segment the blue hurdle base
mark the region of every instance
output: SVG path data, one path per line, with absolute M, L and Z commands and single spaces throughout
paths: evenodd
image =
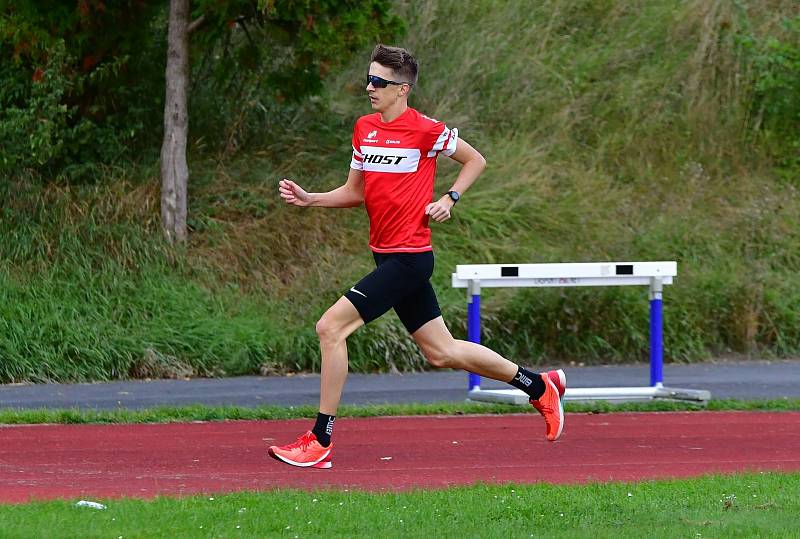
M 635 402 L 639 401 L 660 400 L 688 401 L 705 405 L 711 398 L 711 393 L 706 390 L 681 389 L 657 386 L 653 387 L 625 387 L 603 388 L 567 388 L 563 397 L 562 401 L 582 401 Z M 486 389 L 474 388 L 468 392 L 467 398 L 469 401 L 512 404 L 517 405 L 529 405 L 529 396 L 522 391 L 515 389 Z

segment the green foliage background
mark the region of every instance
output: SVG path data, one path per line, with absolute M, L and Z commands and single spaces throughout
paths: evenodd
M 449 289 L 450 274 L 457 263 L 678 260 L 679 277 L 665 292 L 665 341 L 668 361 L 695 361 L 726 354 L 792 356 L 800 352 L 800 169 L 799 165 L 800 9 L 794 2 L 555 0 L 537 3 L 436 0 L 394 4 L 408 31 L 396 41 L 417 53 L 422 71 L 411 105 L 452 125 L 487 157 L 488 168 L 447 223 L 433 226 L 438 265 L 433 279 L 448 324 L 456 336 L 464 337 L 465 292 Z M 312 191 L 334 188 L 346 178 L 353 121 L 369 111 L 362 82 L 370 45 L 366 45 L 342 67 L 331 68 L 317 95 L 296 100 L 278 94 L 271 80 L 233 77 L 236 99 L 213 98 L 225 79 L 199 66 L 191 112 L 190 244 L 174 252 L 160 242 L 157 162 L 146 156 L 134 163 L 103 161 L 103 177 L 93 182 L 53 180 L 18 167 L 0 183 L 0 381 L 92 380 L 136 376 L 214 375 L 316 370 L 319 362 L 313 322 L 370 266 L 364 210 L 299 210 L 281 204 L 275 187 L 281 177 L 291 177 Z M 638 361 L 647 359 L 647 292 L 643 289 L 491 290 L 484 294 L 484 343 L 525 364 Z M 351 371 L 423 369 L 426 364 L 391 313 L 360 331 L 350 340 Z M 456 166 L 442 159 L 437 190 L 444 191 L 456 175 Z
M 100 0 L 61 1 L 57 0 L 0 1 L 0 174 L 14 175 L 27 174 L 40 175 L 47 179 L 81 180 L 102 177 L 108 165 L 123 163 L 134 151 L 146 151 L 157 138 L 145 136 L 162 123 L 159 108 L 163 108 L 164 62 L 153 62 L 152 58 L 164 58 L 166 40 L 160 29 L 164 3 L 128 0 L 106 4 Z
M 102 0 L 22 0 L 13 2 L 0 0 L 0 149 L 0 173 L 18 176 L 22 171 L 49 180 L 74 182 L 107 181 L 108 165 L 130 166 L 134 161 L 157 159 L 163 122 L 164 69 L 170 0 L 106 2 Z M 191 4 L 190 61 L 193 75 L 189 95 L 197 147 L 223 151 L 226 156 L 233 155 L 249 142 L 260 139 L 297 108 L 292 106 L 307 96 L 318 94 L 326 74 L 348 60 L 355 49 L 402 30 L 402 21 L 389 13 L 389 0 L 229 0 L 194 0 Z

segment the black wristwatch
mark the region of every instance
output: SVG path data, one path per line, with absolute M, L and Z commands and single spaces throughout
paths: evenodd
M 460 199 L 460 196 L 458 192 L 452 190 L 445 193 L 448 195 L 453 202 L 454 206 Z

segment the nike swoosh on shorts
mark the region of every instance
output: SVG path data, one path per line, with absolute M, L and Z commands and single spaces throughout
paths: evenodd
M 367 296 L 363 293 L 357 290 L 353 287 L 351 287 L 350 290 L 351 291 L 360 295 L 366 298 Z

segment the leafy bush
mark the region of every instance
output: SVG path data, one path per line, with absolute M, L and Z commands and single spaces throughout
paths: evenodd
M 795 178 L 800 177 L 800 29 L 800 15 L 793 18 L 785 17 L 782 22 L 783 35 L 779 37 L 774 35 L 758 38 L 752 35 L 745 35 L 740 40 L 748 59 L 752 63 L 754 74 L 753 123 L 755 128 L 765 130 L 770 138 L 774 141 L 778 154 L 784 158 L 784 164 L 797 172 Z
M 70 104 L 71 99 L 82 87 L 86 87 L 98 80 L 110 78 L 123 65 L 124 59 L 102 66 L 89 75 L 69 75 L 69 68 L 75 61 L 66 51 L 63 40 L 55 40 L 52 46 L 45 66 L 36 71 L 26 100 L 21 106 L 7 105 L 0 113 L 0 172 L 11 173 L 22 169 L 68 179 L 91 176 L 97 172 L 96 168 L 99 163 L 118 163 L 121 157 L 129 154 L 129 147 L 145 127 L 141 122 L 118 125 L 125 118 L 107 117 L 101 121 L 79 113 L 79 106 Z
M 76 3 L 24 0 L 0 7 L 0 173 L 11 175 L 26 171 L 46 177 L 70 180 L 101 177 L 104 166 L 119 164 L 143 155 L 154 159 L 157 154 L 163 118 L 164 72 L 169 2 L 107 2 L 84 0 Z M 288 126 L 301 98 L 321 91 L 323 78 L 334 68 L 347 61 L 355 49 L 401 31 L 402 21 L 390 13 L 390 0 L 331 1 L 327 0 L 266 2 L 205 0 L 193 2 L 196 31 L 191 34 L 192 83 L 190 89 L 190 123 L 195 150 L 231 155 L 255 139 L 259 141 Z
M 365 0 L 354 2 L 319 0 L 300 2 L 286 0 L 275 2 L 260 1 L 257 7 L 249 0 L 223 2 L 204 0 L 194 4 L 194 16 L 203 16 L 205 21 L 192 40 L 193 70 L 193 90 L 191 94 L 190 119 L 194 140 L 201 139 L 200 145 L 229 158 L 244 148 L 276 142 L 299 121 L 304 98 L 322 92 L 324 79 L 349 61 L 355 51 L 379 41 L 393 38 L 404 31 L 404 22 L 391 12 L 390 0 Z
M 25 171 L 44 176 L 70 180 L 95 177 L 102 173 L 102 165 L 117 164 L 154 142 L 154 125 L 158 125 L 161 99 L 156 90 L 163 87 L 163 70 L 151 58 L 164 56 L 164 38 L 158 36 L 150 22 L 159 12 L 159 5 L 138 2 L 127 2 L 107 7 L 104 3 L 84 1 L 73 4 L 54 1 L 37 2 L 22 1 L 0 7 L 0 150 L 0 174 L 13 175 Z

